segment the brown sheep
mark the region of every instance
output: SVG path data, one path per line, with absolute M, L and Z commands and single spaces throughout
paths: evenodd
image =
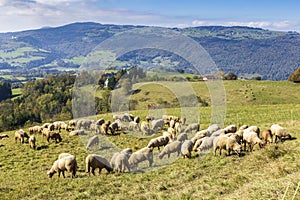
M 62 138 L 60 134 L 56 132 L 51 131 L 47 134 L 47 138 L 46 138 L 49 143 L 51 138 L 53 140 L 57 143 L 62 141 Z
M 28 142 L 29 140 L 29 144 L 31 148 L 36 149 L 36 139 L 34 135 L 32 135 L 30 136 Z
M 271 143 L 269 144 L 273 143 L 273 135 L 271 130 L 269 129 L 267 129 L 261 132 L 261 138 L 266 144 L 269 143 Z
M 90 176 L 90 169 L 92 169 L 91 171 L 94 176 L 95 174 L 95 169 L 98 168 L 99 168 L 99 175 L 104 167 L 107 171 L 109 173 L 113 171 L 112 167 L 111 167 L 109 162 L 103 157 L 99 155 L 94 154 L 90 154 L 86 157 L 85 161 L 86 167 L 86 174 L 87 172 Z
M 108 133 L 109 127 L 111 123 L 110 121 L 106 121 L 105 123 L 101 125 L 101 133 L 107 135 Z

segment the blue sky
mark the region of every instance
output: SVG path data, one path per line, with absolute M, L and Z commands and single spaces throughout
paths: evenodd
M 145 25 L 169 27 L 182 27 L 212 25 L 234 26 L 236 25 L 258 27 L 273 30 L 292 31 L 296 31 L 300 32 L 300 1 L 294 0 L 213 0 L 0 0 L 0 32 L 16 31 L 40 28 L 47 26 L 60 26 L 68 23 L 90 21 L 106 24 L 122 24 Z

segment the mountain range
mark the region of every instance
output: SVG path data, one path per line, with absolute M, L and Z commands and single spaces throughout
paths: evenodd
M 218 68 L 226 74 L 232 72 L 236 74 L 240 77 L 249 78 L 258 77 L 269 80 L 286 80 L 292 72 L 296 70 L 300 65 L 300 34 L 296 32 L 290 32 L 274 31 L 257 28 L 245 27 L 237 26 L 233 27 L 213 26 L 201 26 L 199 27 L 177 28 L 170 28 L 190 37 L 196 41 L 208 52 Z M 0 33 L 0 73 L 4 74 L 8 72 L 11 73 L 23 71 L 26 72 L 35 71 L 44 72 L 74 70 L 78 68 L 88 54 L 101 42 L 121 32 L 136 28 L 144 28 L 145 26 L 122 25 L 102 24 L 90 22 L 84 22 L 80 23 L 74 23 L 58 27 L 45 27 L 40 29 L 17 32 Z M 143 50 L 130 53 L 120 58 L 120 67 L 123 63 L 137 61 L 136 56 L 143 59 L 136 64 L 147 63 L 158 63 L 169 66 L 170 70 L 176 70 L 181 72 L 192 73 L 190 64 L 186 61 L 178 56 L 165 52 L 143 49 Z

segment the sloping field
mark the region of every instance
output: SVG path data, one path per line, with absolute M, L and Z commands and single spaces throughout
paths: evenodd
M 214 156 L 212 151 L 197 153 L 193 151 L 191 159 L 170 157 L 175 161 L 172 162 L 165 157 L 163 162 L 158 162 L 158 150 L 154 149 L 154 161 L 153 168 L 145 172 L 119 173 L 108 174 L 103 169 L 101 175 L 89 176 L 85 173 L 85 158 L 90 152 L 86 150 L 84 144 L 86 137 L 70 137 L 65 130 L 61 134 L 63 139 L 61 143 L 48 143 L 42 135 L 37 135 L 37 150 L 30 149 L 28 144 L 14 143 L 14 131 L 0 133 L 7 134 L 11 137 L 0 141 L 0 199 L 294 199 L 300 199 L 299 185 L 300 181 L 300 141 L 300 106 L 298 85 L 287 82 L 280 82 L 230 81 L 224 83 L 227 98 L 225 125 L 234 124 L 238 126 L 245 124 L 258 126 L 263 130 L 270 127 L 274 123 L 278 123 L 287 129 L 293 136 L 293 140 L 287 140 L 282 143 L 268 145 L 263 149 L 259 149 L 256 145 L 253 152 L 243 152 L 241 158 L 235 155 L 227 156 Z M 76 156 L 79 167 L 76 178 L 72 179 L 67 172 L 67 178 L 58 178 L 56 173 L 50 180 L 46 174 L 61 152 L 68 152 Z M 120 135 L 110 136 L 101 140 L 112 144 L 121 149 L 129 147 L 135 151 L 147 145 L 150 138 L 138 138 L 133 135 L 120 133 Z M 200 128 L 205 129 L 209 126 L 211 117 L 211 107 L 200 107 Z M 193 83 L 197 95 L 201 94 L 204 98 L 209 96 L 205 91 L 204 83 Z M 152 112 L 144 109 L 130 112 L 135 115 L 139 115 L 143 119 Z M 168 108 L 165 113 L 180 116 L 180 109 Z M 108 114 L 96 117 L 111 120 L 113 115 Z M 146 161 L 140 168 L 147 170 L 148 163 Z M 149 91 L 149 101 L 153 100 Z M 139 94 L 146 91 L 142 89 Z M 256 99 L 250 99 L 254 95 Z M 162 93 L 160 97 L 165 97 Z M 25 127 L 26 132 L 29 127 Z M 135 98 L 134 94 L 131 98 Z

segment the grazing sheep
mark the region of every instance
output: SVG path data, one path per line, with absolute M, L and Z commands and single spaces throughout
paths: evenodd
M 271 143 L 269 144 L 273 143 L 273 135 L 271 130 L 269 129 L 265 129 L 267 130 L 263 130 L 260 135 L 262 140 L 267 144 L 267 143 Z
M 174 127 L 175 133 L 176 134 L 180 134 L 182 129 L 182 127 L 181 123 L 177 122 L 176 122 Z
M 34 135 L 31 135 L 28 140 L 29 142 L 30 147 L 34 149 L 36 149 L 36 139 Z
M 166 155 L 168 155 L 168 158 L 170 158 L 170 154 L 173 153 L 177 152 L 177 156 L 179 156 L 181 152 L 181 147 L 182 143 L 179 141 L 174 141 L 174 142 L 167 144 L 164 148 L 160 153 L 158 156 L 160 160 L 161 159 Z
M 24 143 L 25 141 L 24 140 L 26 137 L 28 141 L 29 137 L 27 133 L 22 129 L 21 129 L 15 132 L 15 139 L 16 143 L 18 139 L 19 141 L 20 139 L 20 143 Z
M 32 126 L 34 127 L 29 127 L 28 131 L 29 129 L 29 133 L 30 135 L 33 134 L 41 134 L 43 129 L 41 126 Z
M 151 131 L 149 122 L 143 121 L 142 120 L 140 128 L 143 134 L 143 135 L 147 135 L 151 134 L 152 131 Z
M 105 122 L 105 123 L 101 125 L 101 133 L 107 135 L 108 133 L 109 127 L 111 123 L 112 122 L 109 121 Z
M 160 147 L 162 146 L 166 146 L 168 143 L 170 139 L 168 138 L 170 137 L 164 136 L 161 136 L 154 138 L 150 140 L 147 146 L 149 148 L 154 149 L 156 146 L 160 152 Z
M 174 140 L 173 136 L 170 132 L 166 131 L 164 131 L 162 136 L 164 136 L 168 138 L 170 142 L 173 142 Z
M 116 120 L 118 119 L 124 122 L 129 122 L 134 120 L 132 118 L 133 116 L 127 113 L 123 113 L 125 114 L 115 114 L 113 115 L 113 119 Z
M 146 116 L 146 121 L 148 122 L 154 120 L 154 117 L 152 116 Z
M 58 173 L 58 177 L 60 177 L 60 173 L 62 173 L 62 174 L 65 179 L 65 171 L 72 173 L 72 178 L 75 178 L 77 169 L 77 162 L 75 156 L 71 155 L 64 157 L 55 161 L 53 164 L 53 165 L 49 171 L 47 173 L 50 179 L 57 171 Z
M 138 167 L 138 163 L 142 162 L 143 161 L 148 160 L 149 164 L 149 167 L 151 167 L 153 163 L 153 150 L 151 148 L 145 147 L 135 152 L 130 156 L 129 160 L 129 164 L 131 169 L 136 169 Z
M 177 136 L 177 141 L 183 142 L 188 139 L 187 133 L 184 132 L 180 134 Z
M 222 149 L 227 150 L 228 153 L 226 154 L 229 156 L 231 151 L 233 151 L 240 155 L 242 148 L 242 146 L 236 142 L 236 140 L 229 137 L 225 135 L 226 136 L 220 136 L 217 141 L 215 145 L 214 146 L 214 154 L 216 157 L 216 152 L 219 148 L 220 152 L 220 155 L 222 155 Z
M 76 136 L 85 135 L 85 131 L 83 130 L 74 130 L 70 132 L 69 135 L 70 136 Z
M 99 139 L 97 135 L 96 135 L 92 137 L 88 140 L 88 142 L 86 148 L 88 150 L 89 150 L 94 146 L 98 145 L 99 143 Z
M 167 132 L 169 132 L 172 136 L 172 140 L 174 140 L 176 136 L 176 132 L 175 132 L 174 128 L 169 127 L 167 130 Z
M 53 140 L 57 143 L 62 141 L 62 138 L 60 134 L 56 132 L 50 131 L 47 135 L 46 140 L 47 138 L 47 142 L 50 142 L 50 138 L 51 139 Z
M 229 137 L 235 140 L 236 140 L 237 143 L 241 145 L 243 141 L 243 137 L 240 133 L 239 135 L 239 131 L 235 133 L 231 133 L 227 134 L 227 137 Z
M 208 137 L 204 137 L 202 142 L 198 149 L 200 151 L 205 151 L 209 150 L 213 148 L 213 144 L 214 140 L 216 137 L 217 136 L 212 136 Z
M 113 168 L 115 172 L 121 173 L 125 172 L 126 168 L 127 169 L 129 173 L 130 171 L 129 158 L 130 155 L 124 153 L 120 153 L 116 156 L 114 164 L 114 168 Z
M 169 121 L 169 127 L 174 128 L 175 126 L 175 122 L 176 124 L 175 119 L 174 121 L 173 119 Z
M 8 138 L 10 137 L 6 134 L 1 134 L 0 136 L 0 140 L 7 138 Z
M 163 129 L 164 127 L 164 120 L 163 119 L 160 119 L 156 120 L 152 120 L 151 123 L 151 127 L 153 131 L 158 131 Z
M 90 154 L 86 157 L 85 161 L 86 167 L 86 174 L 87 172 L 90 176 L 90 169 L 92 169 L 91 171 L 94 176 L 95 174 L 95 169 L 99 168 L 99 175 L 104 167 L 107 171 L 109 173 L 113 171 L 113 169 L 110 165 L 108 161 L 103 157 L 99 155 L 94 154 Z
M 131 148 L 127 148 L 125 149 L 124 149 L 120 152 L 118 152 L 114 153 L 110 161 L 110 164 L 113 169 L 116 170 L 116 160 L 119 154 L 126 154 L 128 158 L 130 157 L 132 153 L 132 149 Z
M 252 132 L 250 131 L 256 132 L 259 137 L 260 131 L 260 130 L 258 126 L 251 126 L 249 127 L 243 131 L 246 132 L 244 131 L 248 132 L 246 131 Z
M 119 130 L 118 122 L 114 121 L 116 122 L 111 123 L 109 126 L 109 130 L 110 130 L 112 134 L 116 134 L 114 133 Z
M 51 123 L 45 123 L 41 126 L 42 128 L 43 129 L 48 129 L 48 128 Z
M 278 138 L 282 143 L 284 140 L 284 138 L 288 138 L 291 139 L 291 135 L 281 126 L 277 124 L 273 124 L 271 127 L 271 131 L 273 135 L 274 137 L 275 135 L 275 141 L 274 141 L 276 144 L 277 140 Z
M 191 139 L 191 140 L 194 144 L 193 147 L 193 151 L 197 151 L 200 149 L 198 149 L 201 145 L 203 141 L 205 138 L 204 136 L 203 138 L 195 140 Z
M 47 137 L 47 135 L 51 132 L 48 128 L 44 128 L 42 131 L 42 133 L 43 137 Z
M 193 124 L 189 124 L 187 127 L 184 132 L 188 132 L 186 133 L 191 132 L 195 130 L 195 131 L 199 131 L 200 130 L 200 126 L 199 123 L 191 123 Z
M 99 126 L 100 126 L 105 123 L 105 120 L 102 118 L 98 120 L 94 123 Z
M 181 117 L 179 121 L 179 123 L 182 123 L 180 124 L 185 125 L 186 121 L 186 117 Z
M 253 131 L 244 131 L 243 136 L 244 149 L 246 152 L 246 144 L 248 144 L 249 150 L 252 151 L 255 144 L 258 144 L 260 148 L 263 148 L 264 146 L 264 142 L 258 137 L 258 133 Z
M 140 124 L 140 118 L 141 117 L 137 116 L 133 118 L 135 119 L 133 121 L 138 124 L 139 122 Z
M 194 144 L 193 143 L 191 140 L 185 140 L 181 146 L 181 155 L 184 157 L 182 158 L 188 157 L 186 158 L 191 158 L 191 152 Z
M 190 140 L 194 143 L 199 139 L 203 138 L 209 134 L 208 130 L 203 130 L 196 132 L 195 136 Z
M 211 125 L 206 129 L 208 132 L 206 135 L 206 136 L 210 136 L 215 132 L 219 130 L 220 128 L 217 124 L 213 124 Z
M 133 131 L 137 131 L 137 132 L 141 131 L 140 127 L 139 127 L 138 123 L 137 123 L 133 121 L 129 122 L 128 130 Z
M 48 125 L 48 130 L 50 131 L 54 131 L 55 129 L 55 125 L 51 123 L 51 124 Z
M 237 130 L 237 129 L 236 125 L 230 125 L 224 128 L 224 130 L 225 134 L 232 133 L 236 132 Z

